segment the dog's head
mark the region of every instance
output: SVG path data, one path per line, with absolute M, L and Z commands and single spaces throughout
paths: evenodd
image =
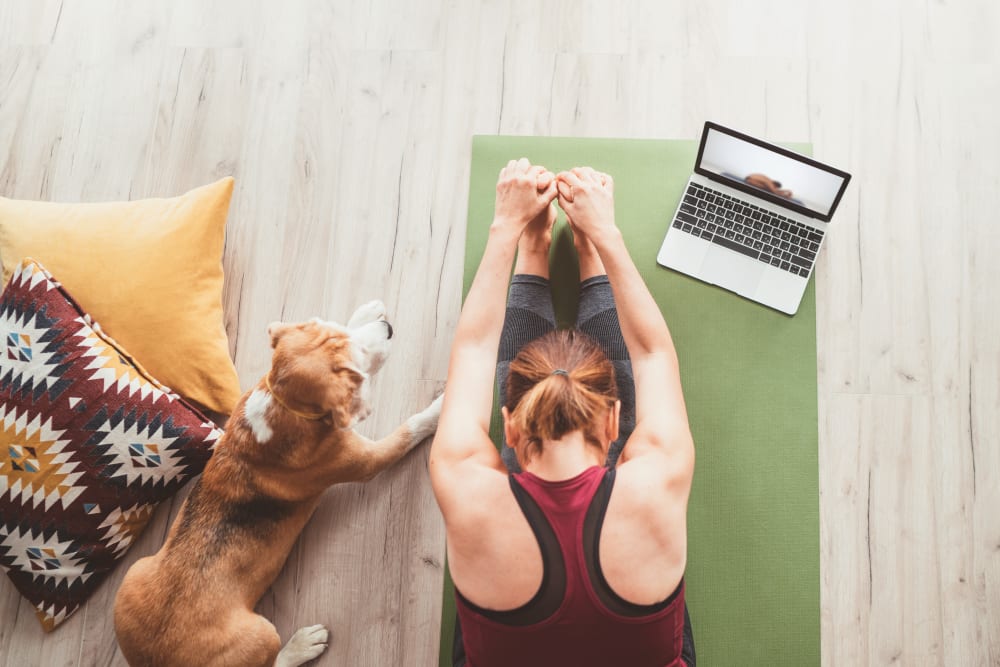
M 380 369 L 388 355 L 392 328 L 386 319 L 384 305 L 376 300 L 359 308 L 346 325 L 316 318 L 300 323 L 273 322 L 268 329 L 273 352 L 268 391 L 283 408 L 305 419 L 321 420 L 336 427 L 347 428 L 366 418 L 371 413 L 369 377 Z

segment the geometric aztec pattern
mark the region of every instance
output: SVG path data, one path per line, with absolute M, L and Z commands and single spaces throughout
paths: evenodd
M 40 264 L 27 259 L 16 270 L 0 298 L 0 442 L 0 564 L 23 596 L 33 604 L 44 629 L 50 632 L 86 601 L 147 525 L 157 504 L 171 495 L 202 470 L 222 432 L 194 407 L 154 379 L 91 319 Z

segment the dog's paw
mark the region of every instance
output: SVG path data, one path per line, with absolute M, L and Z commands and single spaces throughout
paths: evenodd
M 414 445 L 424 440 L 436 432 L 437 427 L 441 412 L 443 402 L 444 394 L 442 393 L 423 410 L 409 418 L 406 423 L 411 433 L 412 442 Z
M 359 307 L 350 318 L 347 327 L 353 329 L 378 320 L 385 320 L 387 315 L 385 306 L 383 302 L 379 300 L 373 300 Z
M 435 419 L 435 426 L 437 420 L 440 416 L 442 409 L 444 394 L 443 392 L 437 396 L 422 412 L 426 413 Z
M 321 625 L 302 627 L 296 631 L 279 653 L 275 662 L 275 667 L 297 667 L 316 658 L 324 652 L 328 645 L 329 634 L 325 627 Z

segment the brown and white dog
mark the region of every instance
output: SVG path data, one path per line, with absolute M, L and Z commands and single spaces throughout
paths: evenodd
M 300 324 L 273 323 L 268 330 L 274 351 L 271 371 L 239 402 L 200 479 L 196 482 L 159 553 L 136 562 L 125 577 L 115 600 L 114 627 L 123 654 L 132 666 L 296 666 L 318 657 L 327 647 L 328 631 L 321 625 L 300 628 L 283 648 L 273 624 L 253 611 L 256 604 L 274 580 L 324 491 L 334 483 L 369 480 L 435 432 L 441 404 L 441 397 L 380 441 L 369 441 L 350 428 L 369 415 L 369 376 L 380 368 L 387 357 L 392 330 L 381 302 L 372 302 L 358 309 L 345 327 L 316 319 Z

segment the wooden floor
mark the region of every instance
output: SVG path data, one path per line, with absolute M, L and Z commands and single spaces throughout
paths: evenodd
M 103 200 L 176 194 L 229 173 L 237 177 L 225 253 L 227 326 L 244 388 L 252 385 L 269 364 L 266 323 L 320 315 L 343 319 L 363 300 L 379 297 L 387 302 L 397 333 L 394 355 L 376 384 L 376 414 L 362 431 L 380 435 L 433 396 L 445 376 L 448 348 L 459 311 L 470 146 L 473 133 L 679 138 L 696 138 L 706 117 L 776 140 L 812 141 L 815 155 L 855 174 L 817 267 L 818 293 L 823 665 L 1000 665 L 1000 121 L 1000 5 L 994 0 L 816 0 L 618 0 L 221 1 L 1 0 L 0 5 L 0 195 L 51 200 Z M 326 623 L 333 641 L 319 665 L 431 665 L 436 663 L 444 532 L 427 480 L 425 448 L 367 486 L 338 487 L 327 496 L 261 608 L 286 638 L 302 624 Z M 142 539 L 86 607 L 48 637 L 5 577 L 0 584 L 0 665 L 120 665 L 109 609 L 127 565 L 158 548 L 183 495 L 160 511 Z

